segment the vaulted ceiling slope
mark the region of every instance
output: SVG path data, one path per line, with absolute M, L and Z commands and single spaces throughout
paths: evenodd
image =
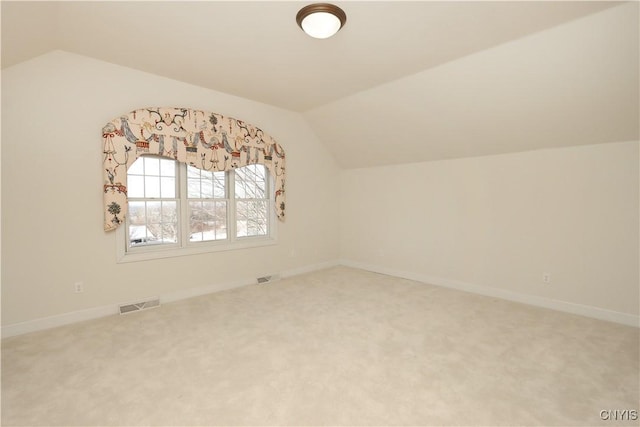
M 348 14 L 347 26 L 334 37 L 323 41 L 310 38 L 297 28 L 294 15 L 306 2 L 145 2 L 2 2 L 2 67 L 7 67 L 55 49 L 63 50 L 301 112 L 344 168 L 520 151 L 545 147 L 638 139 L 638 4 L 634 2 L 458 2 L 336 1 Z
M 344 167 L 360 167 L 518 152 L 546 148 L 639 140 L 639 54 L 638 3 L 620 6 L 447 63 L 341 99 L 306 112 L 305 116 L 320 138 Z
M 304 3 L 263 1 L 259 2 L 230 1 L 226 2 L 152 2 L 142 1 L 112 2 L 19 2 L 2 1 L 2 36 L 3 67 L 52 49 L 60 49 L 275 105 L 291 110 L 304 111 L 398 78 L 414 73 L 611 6 L 605 2 L 406 2 L 336 2 L 348 13 L 348 24 L 336 37 L 326 40 L 316 40 L 305 35 L 296 25 L 295 15 Z

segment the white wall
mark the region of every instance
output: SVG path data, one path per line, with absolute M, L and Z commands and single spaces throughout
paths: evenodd
M 213 289 L 250 280 L 264 274 L 304 269 L 336 260 L 338 255 L 338 194 L 339 174 L 336 164 L 298 114 L 244 99 L 72 54 L 57 51 L 2 70 L 2 328 L 36 319 L 116 304 L 150 296 L 187 294 L 193 289 L 203 287 Z M 101 128 L 111 119 L 134 109 L 147 106 L 180 106 L 217 112 L 244 120 L 260 127 L 275 138 L 287 151 L 287 219 L 278 225 L 278 244 L 274 246 L 123 264 L 116 263 L 116 232 L 105 233 L 102 228 L 102 151 Z M 72 284 L 77 281 L 84 281 L 86 292 L 75 295 Z
M 474 158 L 341 171 L 299 114 L 134 70 L 59 51 L 2 70 L 2 328 L 18 325 L 47 325 L 37 320 L 156 295 L 186 295 L 204 287 L 209 290 L 245 282 L 263 274 L 304 269 L 340 258 L 347 263 L 445 285 L 449 285 L 530 302 L 557 301 L 638 317 L 639 283 L 640 152 L 638 142 L 595 145 Z M 288 156 L 287 221 L 279 224 L 279 244 L 275 246 L 117 265 L 115 234 L 102 231 L 101 128 L 109 119 L 143 106 L 182 106 L 219 112 L 259 125 L 285 147 Z M 85 293 L 73 294 L 73 282 L 84 281 Z M 541 280 L 543 271 L 551 274 L 552 283 L 546 286 Z
M 438 284 L 529 302 L 629 323 L 637 322 L 639 299 L 639 142 L 626 142 L 568 148 L 561 148 L 511 154 L 342 171 L 341 214 L 341 257 L 349 264 Z M 543 272 L 551 275 L 551 284 L 542 283 Z

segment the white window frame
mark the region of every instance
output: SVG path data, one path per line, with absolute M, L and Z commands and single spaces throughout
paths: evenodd
M 221 240 L 190 242 L 188 235 L 184 230 L 188 223 L 187 173 L 187 164 L 176 161 L 176 198 L 180 214 L 178 223 L 178 242 L 174 244 L 152 245 L 129 248 L 129 222 L 128 213 L 125 221 L 116 231 L 117 263 L 134 262 L 215 252 L 268 246 L 277 244 L 277 218 L 275 212 L 273 189 L 274 183 L 273 177 L 265 166 L 266 190 L 268 205 L 268 234 L 263 236 L 254 236 L 236 237 L 236 223 L 235 170 L 226 171 L 226 199 L 217 199 L 227 201 L 227 239 Z

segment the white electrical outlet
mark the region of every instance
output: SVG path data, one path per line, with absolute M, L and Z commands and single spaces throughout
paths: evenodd
M 551 275 L 548 273 L 543 273 L 542 278 L 543 283 L 549 284 L 550 282 L 551 284 Z
M 76 293 L 80 293 L 84 292 L 84 286 L 83 282 L 76 282 L 74 285 L 74 292 Z

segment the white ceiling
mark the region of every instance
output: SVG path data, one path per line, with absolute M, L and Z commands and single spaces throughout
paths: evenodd
M 348 15 L 347 25 L 334 37 L 326 40 L 312 39 L 300 31 L 295 22 L 295 13 L 308 2 L 145 2 L 2 2 L 2 67 L 7 67 L 56 48 L 301 112 L 343 166 L 354 167 L 518 151 L 553 146 L 637 139 L 638 92 L 638 3 L 576 1 L 570 2 L 381 2 L 336 1 Z M 407 146 L 407 153 L 393 158 L 388 154 L 390 144 Z

